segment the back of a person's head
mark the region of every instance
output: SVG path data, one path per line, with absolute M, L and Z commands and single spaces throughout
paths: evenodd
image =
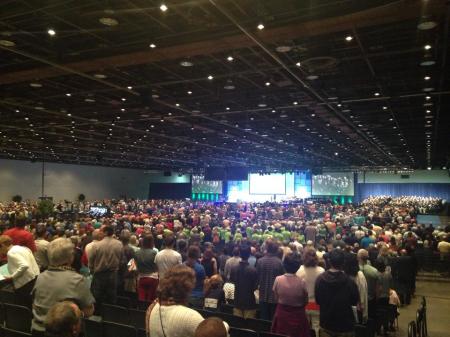
M 188 248 L 188 255 L 187 253 L 188 258 L 195 260 L 199 259 L 200 257 L 200 250 L 198 246 L 193 245 Z
M 357 257 L 361 262 L 365 263 L 369 259 L 369 255 L 368 251 L 364 249 L 360 249 L 359 251 L 358 249 Z
M 299 256 L 291 253 L 291 254 L 286 255 L 283 261 L 283 266 L 287 273 L 289 273 L 293 274 L 297 272 L 300 267 L 301 263 Z
M 157 292 L 160 301 L 172 301 L 177 304 L 186 304 L 189 296 L 195 284 L 195 274 L 192 268 L 185 265 L 176 265 L 168 270 L 164 275 L 164 277 L 160 279 Z
M 112 226 L 108 225 L 104 226 L 102 230 L 103 232 L 106 236 L 113 236 L 114 232 L 114 230 Z
M 41 223 L 36 226 L 36 232 L 35 230 L 36 237 L 41 238 L 45 237 L 47 233 L 47 229 L 45 224 Z
M 74 255 L 74 245 L 70 239 L 64 238 L 57 238 L 49 243 L 47 250 L 47 254 L 49 261 L 49 266 L 58 266 L 69 265 L 72 263 Z
M 220 318 L 216 317 L 209 317 L 201 322 L 196 329 L 194 337 L 227 337 L 228 335 L 227 330 L 225 326 L 223 321 Z
M 239 253 L 240 257 L 244 260 L 248 260 L 251 254 L 251 249 L 249 245 L 247 244 L 241 244 L 239 248 Z
M 13 244 L 12 238 L 10 236 L 6 235 L 0 235 L 0 246 L 4 246 L 7 247 Z
M 77 305 L 72 302 L 68 301 L 58 302 L 59 303 L 54 304 L 46 314 L 45 323 L 46 335 L 54 337 L 74 337 L 78 336 L 81 330 L 81 312 Z
M 350 252 L 346 252 L 345 255 L 345 259 L 343 269 L 346 274 L 353 277 L 356 277 L 359 270 L 359 266 L 356 254 Z
M 152 249 L 154 246 L 154 239 L 152 235 L 150 234 L 145 234 L 142 241 L 143 248 L 148 249 Z
M 345 254 L 343 250 L 337 249 L 333 249 L 328 255 L 330 264 L 331 266 L 332 267 L 336 269 L 341 270 L 343 269 L 345 258 Z
M 167 235 L 165 235 L 164 240 L 164 246 L 167 248 L 173 248 L 173 247 L 175 243 L 175 237 L 171 234 Z
M 24 228 L 26 226 L 27 222 L 27 218 L 22 214 L 21 214 L 15 217 L 15 227 L 22 228 Z
M 278 249 L 279 247 L 277 243 L 270 239 L 266 241 L 266 249 L 268 254 L 275 255 L 278 253 Z
M 381 273 L 384 273 L 386 270 L 386 265 L 383 260 L 378 260 L 375 262 L 375 266 L 377 270 Z
M 307 248 L 309 249 L 305 249 L 303 256 L 303 262 L 305 267 L 314 267 L 318 265 L 318 257 L 314 248 Z
M 232 253 L 234 257 L 238 257 L 240 255 L 239 246 L 238 248 L 237 246 L 233 248 Z

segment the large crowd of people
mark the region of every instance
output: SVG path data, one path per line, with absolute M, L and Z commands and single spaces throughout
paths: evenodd
M 36 205 L 28 202 L 0 204 L 0 252 L 9 272 L 3 275 L 2 287 L 11 287 L 24 304 L 33 307 L 32 334 L 38 337 L 55 328 L 46 323 L 58 317 L 53 314 L 55 304 L 61 308 L 56 313 L 67 313 L 71 329 L 77 331 L 79 317 L 101 313 L 102 304 L 115 303 L 118 294 L 136 297 L 142 303 L 148 303 L 146 324 L 151 336 L 217 336 L 224 332 L 216 326 L 229 326 L 215 319 L 205 320 L 196 309 L 219 310 L 224 304 L 231 305 L 235 316 L 272 320 L 272 332 L 295 337 L 310 337 L 310 330 L 321 336 L 353 336 L 355 323 L 364 324 L 373 319 L 379 333 L 390 334 L 398 305 L 408 305 L 415 291 L 415 280 L 421 256 L 430 254 L 448 266 L 450 254 L 450 225 L 437 227 L 416 222 L 418 212 L 437 210 L 442 204 L 441 199 L 410 197 L 397 198 L 372 197 L 357 205 L 342 205 L 311 201 L 280 203 L 217 203 L 165 200 L 108 200 L 82 203 L 75 217 L 62 216 L 66 210 L 63 204 L 55 204 L 55 214 L 45 218 L 39 215 Z M 89 213 L 89 206 L 106 207 L 109 211 L 100 216 Z M 388 320 L 379 320 L 379 309 L 386 309 L 393 313 Z

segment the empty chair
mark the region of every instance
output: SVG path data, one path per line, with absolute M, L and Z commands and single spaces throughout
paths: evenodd
M 27 333 L 31 332 L 31 326 L 32 314 L 30 309 L 26 307 L 12 304 L 4 303 L 5 313 L 5 327 L 11 329 Z
M 117 306 L 121 306 L 127 308 L 127 309 L 132 307 L 131 303 L 131 299 L 129 297 L 121 296 L 117 296 L 116 303 Z
M 258 333 L 256 331 L 248 329 L 244 329 L 231 327 L 229 333 L 230 337 L 258 337 Z
M 416 323 L 413 321 L 411 321 L 408 325 L 408 337 L 417 337 Z
M 122 324 L 110 322 L 104 322 L 102 323 L 103 329 L 103 337 L 137 337 L 137 329 L 131 326 Z
M 28 333 L 11 329 L 4 327 L 0 327 L 0 335 L 3 337 L 31 337 L 31 333 Z
M 356 324 L 355 327 L 355 337 L 368 337 L 366 336 L 367 332 L 367 327 L 364 325 L 360 324 Z
M 250 328 L 247 323 L 247 320 L 241 317 L 223 313 L 219 312 L 211 312 L 211 313 L 208 317 L 212 316 L 221 318 L 222 320 L 226 322 L 232 327 L 245 329 Z
M 233 310 L 234 306 L 230 304 L 225 303 L 221 305 L 220 310 L 221 312 L 229 314 L 233 314 Z
M 248 328 L 260 332 L 270 332 L 271 330 L 271 328 L 272 322 L 268 320 L 257 319 L 249 318 L 251 319 L 246 319 L 246 323 Z
M 124 307 L 113 305 L 107 304 L 103 304 L 102 307 L 102 319 L 105 321 L 118 323 L 128 325 L 126 324 L 130 324 L 129 314 L 128 313 L 128 309 Z
M 91 318 L 90 319 L 86 319 L 82 322 L 84 322 L 84 336 L 87 337 L 102 337 L 103 333 L 102 331 L 103 331 L 102 323 Z
M 14 292 L 3 289 L 1 290 L 0 291 L 0 303 L 6 303 L 13 304 L 17 304 L 16 301 L 16 296 Z
M 259 337 L 289 337 L 286 335 L 279 334 L 268 332 L 259 332 Z
M 129 313 L 130 323 L 131 325 L 138 329 L 145 329 L 145 320 L 146 312 L 141 310 L 131 309 L 129 309 Z

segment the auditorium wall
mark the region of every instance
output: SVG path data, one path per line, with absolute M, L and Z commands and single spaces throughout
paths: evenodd
M 361 183 L 450 183 L 450 177 L 447 170 L 416 170 L 409 173 L 390 173 L 372 172 L 358 173 L 358 182 Z M 402 175 L 406 175 L 410 178 L 402 178 Z
M 45 163 L 44 178 L 44 195 L 53 197 L 54 201 L 66 200 L 75 200 L 80 193 L 84 194 L 88 200 L 108 198 L 116 198 L 122 195 L 134 198 L 148 198 L 149 183 L 154 182 L 160 183 L 187 182 L 191 181 L 189 175 L 184 175 L 180 177 L 176 174 L 165 178 L 161 172 L 132 169 L 112 168 L 108 167 Z M 42 162 L 17 161 L 0 159 L 0 201 L 10 201 L 13 195 L 19 194 L 25 199 L 34 200 L 41 196 Z

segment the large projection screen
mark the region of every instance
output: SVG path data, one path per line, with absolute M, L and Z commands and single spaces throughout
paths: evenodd
M 192 193 L 201 193 L 218 194 L 222 194 L 222 181 L 208 181 L 204 179 L 204 176 L 198 175 L 193 175 L 192 178 Z
M 267 175 L 253 174 L 249 174 L 249 194 L 261 194 L 272 195 L 279 194 L 283 195 L 286 194 L 286 174 L 271 174 Z
M 354 196 L 354 176 L 352 172 L 335 172 L 333 173 L 324 173 L 320 175 L 313 175 L 312 180 L 312 195 L 315 196 Z

